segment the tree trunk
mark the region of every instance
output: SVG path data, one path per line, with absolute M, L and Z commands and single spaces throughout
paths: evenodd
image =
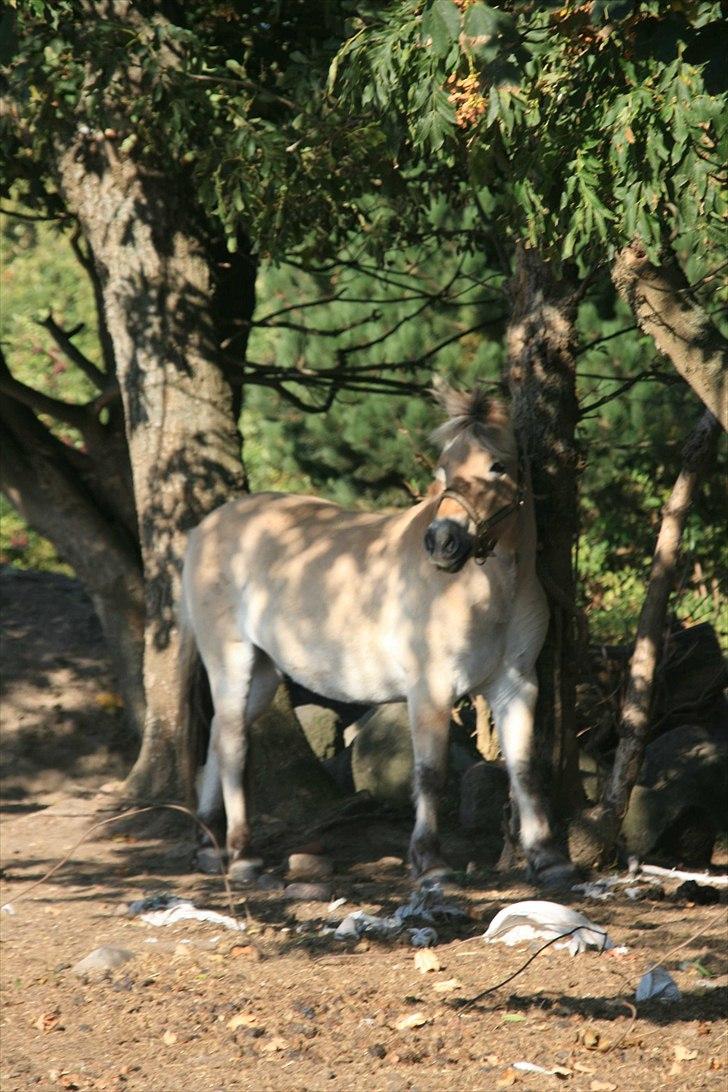
M 212 510 L 246 487 L 231 386 L 225 376 L 214 316 L 221 284 L 226 284 L 226 274 L 212 264 L 209 238 L 187 195 L 177 193 L 168 179 L 118 154 L 110 141 L 95 144 L 90 137 L 78 137 L 58 155 L 59 186 L 69 210 L 77 216 L 96 265 L 123 403 L 136 504 L 145 587 L 146 620 L 144 650 L 145 719 L 141 752 L 126 782 L 129 795 L 157 799 L 177 796 L 181 790 L 176 714 L 178 641 L 174 615 L 186 532 Z M 238 305 L 245 294 L 241 284 Z
M 31 410 L 6 396 L 0 405 L 0 421 L 3 433 L 2 490 L 28 523 L 53 542 L 61 555 L 74 569 L 90 596 L 101 622 L 130 728 L 141 738 L 144 719 L 144 697 L 142 681 L 144 619 L 144 588 L 137 544 L 123 526 L 102 510 L 68 459 L 72 451 L 53 436 L 37 419 Z
M 583 865 L 607 863 L 613 856 L 622 822 L 641 768 L 648 739 L 655 673 L 662 653 L 667 609 L 677 570 L 680 543 L 685 521 L 700 483 L 712 460 L 721 426 L 711 412 L 706 409 L 684 447 L 684 464 L 665 507 L 655 550 L 647 590 L 638 622 L 635 646 L 630 665 L 619 728 L 619 740 L 611 773 L 598 806 L 583 814 L 574 824 L 570 834 L 572 857 Z
M 690 287 L 683 273 L 674 261 L 657 268 L 650 264 L 640 243 L 634 241 L 618 255 L 613 268 L 613 281 L 618 290 L 629 304 L 641 329 L 652 336 L 659 350 L 666 355 L 677 371 L 690 385 L 701 400 L 719 421 L 724 430 L 728 430 L 728 343 L 691 295 Z
M 574 331 L 575 301 L 573 287 L 559 280 L 536 252 L 519 246 L 516 253 L 516 272 L 512 284 L 513 308 L 507 334 L 510 391 L 520 449 L 529 467 L 534 494 L 538 539 L 537 570 L 550 604 L 550 622 L 545 644 L 537 664 L 539 695 L 536 713 L 537 749 L 553 780 L 553 798 L 558 811 L 568 812 L 581 803 L 575 723 L 576 671 L 574 549 L 578 528 L 577 509 L 577 456 L 574 439 L 578 413 L 575 388 Z

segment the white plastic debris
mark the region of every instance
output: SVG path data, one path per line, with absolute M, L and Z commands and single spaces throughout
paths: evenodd
M 430 948 L 434 946 L 438 943 L 438 935 L 435 929 L 431 927 L 425 927 L 410 930 L 410 942 L 413 947 L 418 948 Z
M 4 903 L 0 908 L 0 913 L 7 914 L 7 915 L 16 916 L 16 911 L 11 903 Z
M 338 909 L 347 902 L 346 897 L 340 897 L 333 900 L 328 904 L 327 909 L 328 912 L 333 912 Z
M 534 1073 L 566 1077 L 571 1075 L 573 1071 L 561 1066 L 556 1066 L 552 1068 L 546 1068 L 537 1064 L 524 1060 L 511 1063 L 511 1068 L 524 1072 Z
M 613 878 L 605 878 L 594 881 L 577 884 L 572 886 L 572 890 L 588 898 L 600 901 L 604 901 L 613 898 L 615 893 L 612 889 L 618 881 Z
M 210 910 L 202 910 L 194 906 L 192 902 L 168 895 L 162 894 L 135 901 L 128 906 L 129 913 L 150 925 L 160 927 L 177 924 L 182 921 L 189 920 L 213 923 L 235 931 L 245 931 L 246 925 L 229 916 Z
M 602 950 L 615 948 L 613 942 L 605 932 L 579 912 L 553 902 L 538 900 L 526 900 L 505 908 L 496 915 L 483 936 L 487 942 L 500 942 L 512 946 L 526 941 L 539 940 L 549 941 L 559 937 L 564 938 L 553 947 L 568 949 L 573 956 L 591 946 Z
M 446 900 L 440 886 L 435 884 L 415 891 L 408 902 L 387 917 L 368 914 L 361 910 L 354 911 L 343 919 L 333 935 L 340 940 L 356 939 L 366 935 L 373 936 L 383 939 L 393 939 L 408 930 L 411 942 L 416 947 L 429 947 L 439 942 L 436 930 L 425 926 L 467 919 L 467 914 L 457 904 Z
M 665 1002 L 681 1000 L 681 993 L 673 978 L 664 968 L 658 966 L 644 974 L 638 984 L 635 994 L 636 1001 L 640 1002 L 655 999 Z

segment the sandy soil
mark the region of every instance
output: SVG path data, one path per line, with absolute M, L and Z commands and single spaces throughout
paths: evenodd
M 402 941 L 337 942 L 327 930 L 353 909 L 390 912 L 408 899 L 412 888 L 403 863 L 409 822 L 373 817 L 326 830 L 321 847 L 336 861 L 332 896 L 348 900 L 334 911 L 324 902 L 292 902 L 273 891 L 234 892 L 234 912 L 247 927 L 240 934 L 199 922 L 158 929 L 126 914 L 130 901 L 161 890 L 192 899 L 197 906 L 229 912 L 222 880 L 190 871 L 192 843 L 186 832 L 164 838 L 119 832 L 83 843 L 60 872 L 22 898 L 22 891 L 67 852 L 93 820 L 108 816 L 113 797 L 100 786 L 119 777 L 128 761 L 99 634 L 92 613 L 73 582 L 54 577 L 3 576 L 5 695 L 3 715 L 2 893 L 16 913 L 2 915 L 2 1044 L 0 1086 L 4 1092 L 31 1089 L 123 1089 L 158 1092 L 252 1089 L 433 1090 L 566 1087 L 578 1091 L 727 1088 L 725 906 L 693 907 L 670 896 L 631 904 L 624 896 L 604 902 L 559 896 L 584 912 L 630 950 L 622 955 L 545 950 L 521 975 L 467 1010 L 456 1005 L 506 978 L 527 960 L 532 950 L 484 944 L 480 936 L 497 909 L 535 894 L 520 874 L 498 874 L 487 866 L 494 854 L 471 851 L 481 864 L 471 883 L 453 896 L 469 915 L 467 921 L 440 929 L 439 968 L 421 974 L 412 948 Z M 633 1005 L 635 985 L 644 971 L 661 959 L 682 990 L 682 1002 Z M 102 981 L 81 980 L 72 972 L 73 963 L 102 944 L 133 951 L 133 958 Z M 277 848 L 269 842 L 266 866 L 280 868 L 282 845 L 295 846 L 295 834 L 287 832 Z M 511 1067 L 520 1060 L 563 1071 L 558 1075 L 530 1074 Z M 451 834 L 451 846 L 462 857 L 463 841 Z

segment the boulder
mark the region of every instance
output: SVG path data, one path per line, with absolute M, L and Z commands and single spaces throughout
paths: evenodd
M 366 714 L 359 723 L 359 730 L 351 746 L 351 771 L 355 792 L 368 791 L 375 799 L 397 806 L 406 806 L 411 800 L 413 769 L 413 755 L 407 708 L 405 703 L 392 703 L 378 707 Z
M 711 732 L 696 724 L 672 729 L 648 745 L 639 779 L 632 793 L 628 810 L 623 822 L 622 831 L 628 852 L 643 859 L 649 856 L 667 856 L 671 861 L 702 868 L 709 864 L 716 832 L 728 830 L 728 734 Z
M 503 810 L 509 796 L 509 784 L 507 771 L 503 763 L 480 761 L 469 767 L 464 773 L 461 781 L 460 808 L 459 816 L 461 825 L 467 830 L 482 830 L 487 829 L 500 833 L 503 821 Z
M 312 704 L 307 704 L 295 707 L 295 714 L 302 728 L 310 747 L 318 759 L 323 762 L 334 757 L 343 748 L 343 731 L 340 718 L 337 712 L 329 708 Z

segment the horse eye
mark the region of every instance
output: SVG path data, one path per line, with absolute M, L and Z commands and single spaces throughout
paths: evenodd
M 490 471 L 498 475 L 502 475 L 506 473 L 506 469 L 504 465 L 500 462 L 494 462 L 491 466 Z

